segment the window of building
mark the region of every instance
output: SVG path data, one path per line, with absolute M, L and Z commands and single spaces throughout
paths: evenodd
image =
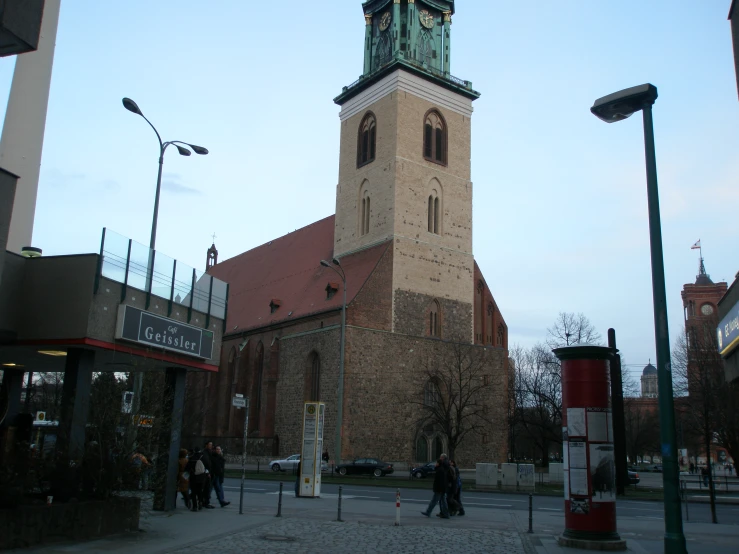
M 416 442 L 416 462 L 428 462 L 429 460 L 428 456 L 429 448 L 428 441 L 425 436 L 419 436 Z
M 357 166 L 358 168 L 375 160 L 376 146 L 376 120 L 374 115 L 370 112 L 365 115 L 360 125 L 358 135 Z
M 431 110 L 426 115 L 424 123 L 424 158 L 430 161 L 444 165 L 447 165 L 447 128 L 444 120 L 439 112 L 435 110 Z
M 438 460 L 443 452 L 443 442 L 441 438 L 442 437 L 437 436 L 434 440 L 433 455 L 434 453 L 433 458 L 434 460 Z
M 441 337 L 440 309 L 440 305 L 438 301 L 434 300 L 431 304 L 429 311 L 429 319 L 428 324 L 429 336 L 434 337 Z
M 488 303 L 485 329 L 486 337 L 486 344 L 493 345 L 493 319 L 494 309 L 492 303 Z
M 440 234 L 440 201 L 437 193 L 434 191 L 428 196 L 428 232 L 436 234 Z
M 306 402 L 316 402 L 320 400 L 320 358 L 318 353 L 314 352 L 309 356 L 304 389 L 304 398 Z
M 367 190 L 364 190 L 361 201 L 360 224 L 360 236 L 363 236 L 369 233 L 370 226 L 371 208 L 371 203 L 369 194 Z
M 253 403 L 251 404 L 250 425 L 252 430 L 258 430 L 260 426 L 260 417 L 262 405 L 262 392 L 264 365 L 264 348 L 261 340 L 256 348 L 255 363 L 254 373 L 255 377 L 254 389 L 252 393 Z
M 424 406 L 430 408 L 434 408 L 440 404 L 440 397 L 437 384 L 432 381 L 428 381 L 424 388 Z
M 498 346 L 502 346 L 504 345 L 505 333 L 505 329 L 504 327 L 501 323 L 498 327 L 497 340 L 497 344 Z
M 339 286 L 339 284 L 334 282 L 329 282 L 326 287 L 326 291 L 327 295 L 326 300 L 330 299 L 335 295 L 338 290 Z

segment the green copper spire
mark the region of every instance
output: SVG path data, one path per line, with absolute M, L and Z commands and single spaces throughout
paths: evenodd
M 471 82 L 453 77 L 450 70 L 451 50 L 451 24 L 455 9 L 455 0 L 366 0 L 362 5 L 365 21 L 364 60 L 363 72 L 358 82 L 344 88 L 344 92 L 334 100 L 341 103 L 355 94 L 364 86 L 400 66 L 410 71 L 433 81 L 440 85 L 476 98 L 480 95 L 472 89 Z

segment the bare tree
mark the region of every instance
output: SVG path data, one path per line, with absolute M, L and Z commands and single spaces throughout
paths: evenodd
M 494 422 L 488 415 L 490 397 L 493 391 L 491 365 L 485 349 L 477 346 L 457 343 L 446 343 L 448 347 L 443 349 L 436 355 L 429 356 L 424 367 L 421 371 L 420 380 L 423 384 L 417 395 L 410 399 L 410 404 L 420 407 L 420 415 L 416 423 L 420 426 L 434 425 L 446 436 L 450 457 L 454 458 L 456 450 L 470 435 L 483 435 Z
M 555 322 L 551 327 L 547 329 L 548 337 L 546 341 L 548 346 L 552 349 L 564 346 L 569 346 L 577 344 L 601 344 L 602 338 L 590 321 L 583 313 L 576 314 L 569 312 L 560 312 Z
M 687 392 L 688 396 L 687 401 L 689 408 L 686 412 L 684 420 L 689 430 L 700 437 L 707 461 L 712 521 L 717 524 L 715 501 L 715 493 L 711 463 L 711 445 L 714 441 L 715 433 L 721 428 L 721 399 L 726 397 L 727 388 L 724 375 L 723 362 L 720 356 L 715 331 L 717 324 L 716 318 L 710 318 L 698 323 L 692 324 L 678 336 L 673 352 L 672 366 L 677 382 L 688 389 L 679 392 Z
M 562 444 L 562 407 L 561 366 L 558 360 L 546 345 L 539 344 L 527 351 L 520 358 L 516 376 L 517 408 L 518 423 L 540 453 L 543 465 L 548 465 L 550 447 L 554 444 Z

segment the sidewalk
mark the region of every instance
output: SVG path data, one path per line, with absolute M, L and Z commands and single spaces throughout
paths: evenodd
M 67 543 L 14 551 L 32 554 L 120 553 L 155 554 L 182 553 L 196 551 L 240 554 L 245 551 L 287 553 L 431 552 L 443 549 L 451 552 L 513 554 L 573 554 L 580 550 L 560 548 L 555 539 L 564 529 L 564 513 L 538 511 L 534 513 L 534 534 L 527 534 L 528 522 L 523 512 L 489 509 L 482 510 L 468 509 L 466 516 L 443 520 L 423 517 L 420 513 L 424 506 L 407 502 L 401 506 L 401 526 L 395 527 L 395 503 L 391 502 L 345 500 L 342 507 L 342 522 L 337 521 L 337 501 L 334 494 L 318 499 L 297 499 L 287 493 L 283 496 L 282 518 L 276 518 L 277 496 L 273 494 L 245 494 L 244 515 L 238 515 L 238 497 L 231 497 L 233 504 L 224 509 L 205 510 L 194 513 L 181 508 L 172 513 L 150 512 L 151 498 L 146 498 L 140 532 L 84 543 Z M 684 524 L 691 554 L 711 554 L 734 551 L 739 543 L 739 525 Z M 619 518 L 618 531 L 628 544 L 629 551 L 638 554 L 662 553 L 663 522 L 646 518 Z

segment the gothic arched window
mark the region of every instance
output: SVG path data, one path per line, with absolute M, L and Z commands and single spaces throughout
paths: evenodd
M 366 189 L 364 189 L 361 196 L 360 217 L 359 216 L 360 226 L 360 236 L 363 236 L 369 233 L 371 212 L 371 203 L 369 193 Z
M 440 200 L 437 192 L 434 189 L 428 198 L 428 232 L 436 234 L 440 234 L 441 230 L 441 213 Z
M 440 306 L 438 300 L 434 300 L 431 304 L 429 311 L 429 336 L 434 337 L 441 337 Z
M 424 147 L 423 155 L 426 160 L 443 165 L 447 165 L 447 128 L 444 120 L 441 114 L 436 110 L 430 110 L 426 115 L 424 121 Z
M 373 113 L 368 112 L 362 120 L 359 127 L 358 134 L 357 167 L 360 167 L 375 160 L 376 146 L 376 120 Z
M 320 400 L 320 358 L 317 352 L 313 352 L 308 359 L 308 364 L 306 371 L 304 390 L 304 398 L 306 402 L 316 402 Z
M 379 68 L 392 60 L 392 41 L 389 32 L 382 32 L 377 42 L 375 60 L 375 67 Z
M 260 426 L 260 417 L 262 405 L 262 393 L 264 366 L 264 348 L 261 340 L 256 347 L 255 364 L 254 370 L 255 380 L 252 396 L 253 400 L 251 407 L 252 414 L 250 414 L 251 420 L 249 421 L 253 421 L 252 429 L 258 430 Z
M 416 444 L 416 451 L 415 456 L 417 462 L 424 462 L 424 463 L 429 461 L 428 456 L 429 451 L 428 442 L 427 438 L 422 435 L 417 438 Z

